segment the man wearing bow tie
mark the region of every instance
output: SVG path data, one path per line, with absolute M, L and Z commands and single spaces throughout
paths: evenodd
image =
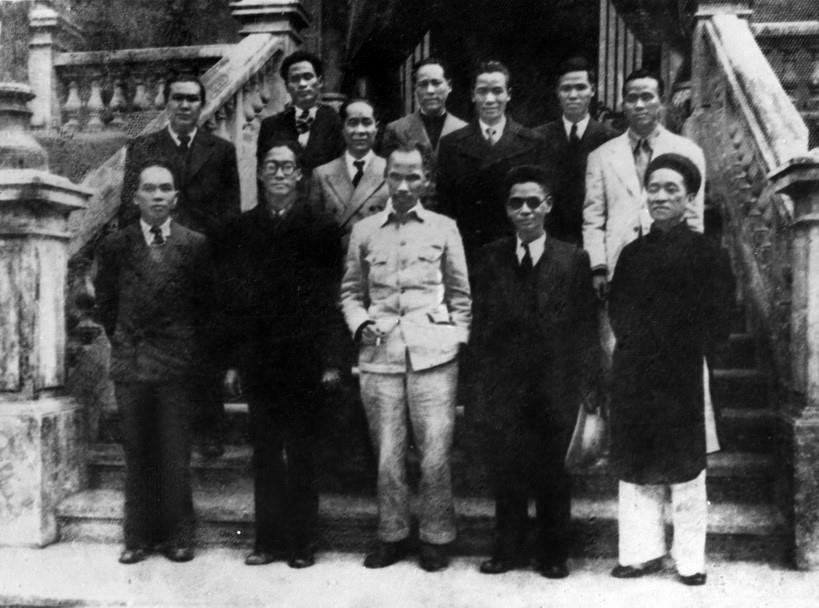
M 179 178 L 178 199 L 172 218 L 180 225 L 205 235 L 212 244 L 215 260 L 219 258 L 223 229 L 231 219 L 238 216 L 241 210 L 239 180 L 235 148 L 233 144 L 200 128 L 198 124 L 206 98 L 205 88 L 196 77 L 180 74 L 170 79 L 165 85 L 166 110 L 169 121 L 167 127 L 133 139 L 127 150 L 119 216 L 120 229 L 138 219 L 133 202 L 138 180 L 138 169 L 149 161 L 164 159 L 174 167 Z M 194 391 L 196 432 L 204 456 L 214 457 L 222 454 L 222 426 L 224 414 L 221 385 L 221 373 L 215 353 L 219 351 L 217 345 L 206 345 L 199 365 L 195 366 L 201 373 Z
M 280 74 L 291 97 L 292 105 L 281 112 L 263 120 L 261 124 L 257 144 L 257 155 L 261 162 L 261 153 L 269 148 L 272 141 L 285 140 L 298 141 L 304 150 L 301 166 L 308 178 L 314 168 L 329 162 L 342 154 L 345 146 L 341 131 L 341 123 L 338 115 L 332 107 L 320 105 L 319 98 L 323 82 L 322 77 L 323 67 L 321 59 L 314 54 L 304 51 L 296 51 L 283 60 L 280 70 Z

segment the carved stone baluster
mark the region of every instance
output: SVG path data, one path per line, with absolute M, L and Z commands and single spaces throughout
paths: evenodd
M 166 102 L 164 90 L 166 81 L 166 75 L 160 74 L 156 77 L 154 93 L 155 92 L 153 103 L 156 109 L 160 110 L 164 109 Z
M 819 97 L 819 50 L 814 50 L 812 54 L 812 69 L 808 81 L 809 90 L 812 97 L 816 102 L 815 98 Z
M 134 84 L 135 90 L 134 97 L 132 102 L 134 111 L 144 111 L 151 108 L 151 101 L 147 87 L 147 77 L 143 74 L 137 74 L 134 79 Z
M 784 50 L 783 55 L 782 70 L 780 78 L 783 87 L 794 102 L 796 101 L 795 96 L 796 90 L 799 83 L 799 77 L 796 68 L 796 53 L 791 50 Z
M 124 114 L 127 108 L 127 102 L 125 94 L 126 82 L 121 76 L 115 76 L 112 96 L 110 103 L 110 109 L 112 114 L 112 118 L 109 126 L 114 129 L 123 129 L 125 125 Z
M 79 93 L 79 86 L 76 76 L 69 81 L 67 97 L 62 109 L 64 116 L 64 121 L 62 130 L 67 133 L 76 133 L 80 128 L 79 118 L 82 105 Z
M 255 78 L 251 77 L 243 87 L 243 102 L 242 107 L 244 120 L 238 127 L 242 130 L 244 129 L 246 124 L 252 122 L 258 111 L 256 108 L 257 104 L 257 96 L 256 91 Z
M 88 118 L 86 126 L 86 130 L 90 132 L 100 132 L 103 128 L 103 121 L 102 119 L 105 108 L 102 96 L 102 75 L 97 72 L 91 75 L 89 98 L 86 105 L 86 109 L 88 114 Z

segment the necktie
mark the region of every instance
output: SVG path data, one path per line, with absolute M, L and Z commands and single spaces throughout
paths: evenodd
M 163 236 L 161 228 L 155 225 L 150 227 L 150 231 L 154 236 L 152 243 L 152 245 L 162 245 L 165 243 L 165 239 Z
M 645 139 L 640 139 L 634 149 L 634 158 L 637 175 L 640 184 L 642 185 L 646 169 L 651 159 L 652 149 L 649 140 L 644 138 Z
M 310 116 L 310 111 L 304 108 L 301 113 L 296 119 L 296 129 L 299 134 L 303 134 L 309 131 L 313 119 Z
M 182 152 L 187 152 L 189 143 L 191 139 L 187 133 L 183 133 L 178 135 L 179 143 L 179 147 Z
M 486 138 L 488 142 L 491 145 L 495 145 L 496 141 L 495 137 L 497 132 L 496 129 L 490 127 L 486 129 Z
M 360 181 L 363 175 L 363 169 L 365 164 L 365 160 L 357 160 L 352 162 L 356 169 L 356 172 L 352 179 L 352 183 L 355 189 Z
M 520 262 L 520 269 L 521 273 L 525 275 L 532 271 L 533 266 L 532 259 L 529 248 L 528 243 L 522 243 L 521 247 L 523 248 L 524 254 Z
M 573 146 L 571 147 L 575 147 L 579 144 L 580 140 L 577 131 L 577 123 L 572 123 L 572 124 L 569 136 L 569 143 Z

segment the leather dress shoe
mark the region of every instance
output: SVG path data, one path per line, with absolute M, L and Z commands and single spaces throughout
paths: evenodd
M 663 568 L 663 558 L 659 557 L 641 564 L 630 566 L 617 565 L 611 572 L 611 576 L 618 578 L 636 578 L 661 571 Z
M 287 560 L 288 566 L 295 569 L 300 569 L 309 567 L 315 565 L 315 558 L 313 552 L 309 549 L 301 549 L 293 552 Z
M 705 584 L 708 576 L 704 573 L 696 573 L 691 575 L 678 575 L 678 580 L 682 583 L 689 586 L 700 586 Z
M 428 543 L 422 543 L 419 558 L 419 563 L 422 569 L 428 572 L 436 572 L 447 568 L 449 564 L 449 560 L 445 545 Z
M 129 548 L 124 549 L 119 558 L 119 563 L 128 565 L 140 562 L 146 559 L 150 553 L 148 549 L 141 547 Z
M 568 577 L 569 573 L 568 566 L 564 563 L 559 563 L 545 564 L 539 567 L 538 569 L 542 576 L 552 579 L 559 579 Z
M 194 557 L 194 552 L 191 546 L 185 545 L 171 545 L 164 550 L 164 554 L 170 561 L 179 562 L 184 562 L 191 561 Z
M 367 555 L 364 561 L 364 567 L 374 569 L 387 567 L 401 560 L 406 556 L 407 550 L 407 544 L 405 540 L 394 542 L 388 542 L 380 541 L 375 550 Z
M 522 557 L 511 557 L 494 556 L 482 562 L 479 567 L 479 571 L 484 574 L 501 574 L 511 570 L 525 568 L 526 562 Z
M 255 550 L 246 557 L 244 563 L 249 566 L 265 565 L 284 558 L 281 554 L 276 552 L 263 550 Z

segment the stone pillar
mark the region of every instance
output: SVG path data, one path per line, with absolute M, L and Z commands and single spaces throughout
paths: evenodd
M 794 214 L 792 252 L 792 294 L 790 340 L 791 348 L 791 375 L 793 386 L 793 403 L 784 415 L 785 431 L 781 447 L 788 466 L 789 479 L 788 496 L 792 501 L 788 514 L 789 523 L 792 528 L 795 564 L 799 569 L 819 570 L 819 157 L 807 157 L 794 159 L 771 173 L 770 178 L 776 190 L 789 196 L 793 202 Z
M 85 463 L 81 413 L 77 404 L 62 394 L 66 340 L 65 301 L 68 232 L 67 222 L 70 212 L 83 208 L 91 192 L 47 171 L 44 153 L 30 147 L 37 145 L 32 138 L 19 137 L 31 116 L 24 103 L 33 96 L 26 85 L 0 83 L 0 226 L 0 463 L 0 545 L 45 545 L 57 539 L 55 508 L 65 496 L 82 488 L 85 482 Z
M 55 10 L 52 2 L 36 1 L 29 13 L 29 35 L 28 80 L 35 96 L 30 105 L 32 111 L 31 126 L 38 129 L 59 129 L 61 121 L 58 80 L 54 65 L 57 54 L 65 50 L 76 50 L 82 46 L 82 33 L 66 16 Z

